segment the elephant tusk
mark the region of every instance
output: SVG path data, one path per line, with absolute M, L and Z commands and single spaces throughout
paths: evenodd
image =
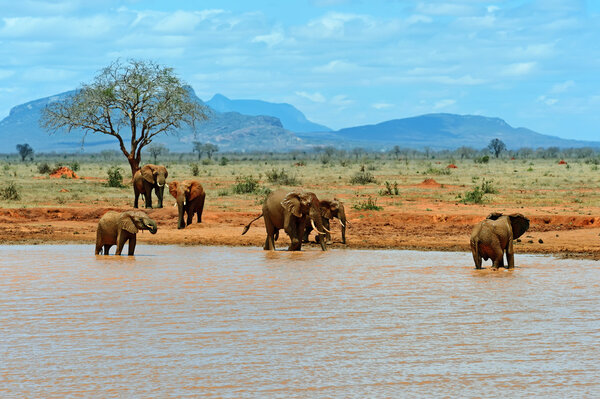
M 325 235 L 326 234 L 320 231 L 319 230 L 315 225 L 313 219 L 311 219 L 311 224 L 314 230 L 318 232 L 318 234 L 323 235 Z M 323 229 L 327 232 L 331 234 L 330 230 L 329 232 L 324 226 Z
M 345 229 L 346 226 L 341 220 L 339 221 L 343 228 L 344 227 Z
M 160 188 L 164 187 L 165 184 L 163 182 L 162 186 L 160 183 L 157 183 L 159 187 L 162 187 Z

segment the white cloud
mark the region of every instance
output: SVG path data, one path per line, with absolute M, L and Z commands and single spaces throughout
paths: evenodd
M 356 65 L 340 60 L 334 60 L 324 65 L 313 68 L 313 72 L 320 73 L 336 73 L 352 71 L 357 69 Z
M 260 42 L 264 43 L 268 46 L 271 47 L 276 45 L 284 41 L 285 38 L 283 32 L 279 30 L 280 31 L 274 31 L 269 34 L 265 35 L 261 35 L 255 36 L 252 40 L 252 42 L 256 43 L 260 43 Z
M 445 99 L 438 101 L 434 104 L 433 108 L 434 110 L 438 110 L 446 108 L 451 106 L 455 104 L 456 102 L 456 100 L 450 99 Z
M 551 93 L 556 93 L 556 94 L 565 92 L 576 84 L 573 80 L 567 80 L 567 81 L 560 83 L 554 85 L 551 90 Z
M 536 62 L 524 62 L 520 63 L 515 63 L 511 64 L 504 68 L 503 73 L 504 75 L 513 76 L 521 76 L 526 75 L 533 72 L 536 66 Z
M 321 93 L 317 92 L 313 93 L 309 93 L 304 91 L 296 91 L 295 94 L 301 97 L 309 99 L 311 101 L 318 103 L 323 103 L 327 100 L 326 99 Z
M 376 104 L 372 104 L 372 108 L 379 110 L 394 108 L 394 104 L 386 103 L 374 103 Z
M 559 100 L 555 98 L 550 98 L 544 95 L 540 95 L 537 100 L 549 106 L 555 105 Z

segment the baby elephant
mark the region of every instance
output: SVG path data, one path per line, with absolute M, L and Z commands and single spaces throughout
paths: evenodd
M 95 254 L 99 255 L 104 248 L 104 255 L 108 255 L 109 250 L 112 245 L 117 245 L 116 254 L 120 256 L 125 242 L 129 241 L 128 248 L 128 255 L 133 255 L 136 244 L 136 235 L 139 230 L 148 230 L 154 235 L 157 231 L 157 225 L 144 211 L 129 211 L 120 213 L 113 211 L 109 211 L 101 217 L 98 224 Z
M 195 180 L 186 180 L 181 182 L 173 181 L 168 185 L 170 194 L 176 199 L 178 210 L 178 229 L 182 229 L 191 224 L 194 215 L 196 214 L 198 223 L 202 223 L 202 215 L 205 199 L 205 193 L 201 184 Z M 184 224 L 184 216 L 187 214 L 186 222 Z
M 529 219 L 519 213 L 507 215 L 495 212 L 488 216 L 485 220 L 477 224 L 473 229 L 470 240 L 470 244 L 475 265 L 477 269 L 481 269 L 482 263 L 482 258 L 486 260 L 491 259 L 493 263 L 492 268 L 504 267 L 504 253 L 505 251 L 508 263 L 508 268 L 514 268 L 514 255 L 513 240 L 518 238 L 526 232 L 529 227 Z

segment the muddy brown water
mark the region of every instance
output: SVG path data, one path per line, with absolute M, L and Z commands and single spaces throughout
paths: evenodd
M 581 260 L 558 260 L 551 257 L 516 255 L 517 269 L 510 271 L 473 270 L 471 254 L 445 252 L 332 250 L 324 253 L 312 248 L 300 253 L 270 252 L 248 248 L 151 246 L 140 244 L 135 257 L 93 256 L 93 245 L 38 246 L 0 246 L 0 397 L 283 397 L 596 397 L 600 396 L 600 262 Z

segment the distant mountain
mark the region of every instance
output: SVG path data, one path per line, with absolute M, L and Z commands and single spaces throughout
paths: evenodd
M 190 128 L 183 128 L 174 135 L 158 135 L 153 142 L 165 144 L 172 152 L 192 152 L 192 141 L 210 142 L 218 145 L 221 151 L 283 151 L 300 148 L 306 148 L 305 144 L 292 132 L 284 128 L 280 120 L 276 117 L 243 115 L 237 112 L 218 112 L 210 108 L 210 119 L 198 125 L 196 136 Z M 0 137 L 2 144 L 1 152 L 15 152 L 16 144 L 29 143 L 36 152 L 77 152 L 83 149 L 87 152 L 96 152 L 106 149 L 118 149 L 116 138 L 101 134 L 84 134 L 84 132 L 75 130 L 67 134 L 58 132 L 51 135 L 39 126 L 39 121 L 43 108 L 51 102 L 63 100 L 76 92 L 71 91 L 36 100 L 14 107 L 6 118 L 0 121 Z M 204 104 L 190 89 L 193 98 L 200 103 Z M 82 140 L 85 135 L 85 144 L 82 148 Z
M 319 132 L 332 131 L 328 127 L 309 121 L 303 113 L 290 104 L 284 103 L 274 103 L 257 100 L 250 100 L 244 99 L 232 100 L 220 94 L 216 94 L 207 103 L 210 107 L 219 112 L 236 112 L 247 115 L 259 116 L 260 115 L 271 116 L 279 118 L 284 128 L 294 132 Z
M 221 151 L 288 151 L 293 149 L 306 150 L 318 146 L 330 145 L 340 148 L 362 147 L 374 150 L 386 150 L 396 145 L 408 148 L 454 149 L 464 145 L 479 149 L 484 147 L 494 138 L 500 138 L 510 150 L 525 147 L 535 148 L 555 146 L 560 148 L 575 147 L 600 147 L 600 142 L 569 140 L 541 134 L 525 128 L 514 128 L 501 119 L 473 115 L 431 114 L 382 122 L 377 124 L 345 128 L 337 131 L 322 130 L 315 132 L 299 131 L 295 133 L 280 119 L 286 115 L 295 115 L 302 126 L 320 126 L 306 120 L 304 115 L 288 104 L 273 104 L 252 100 L 230 100 L 219 94 L 205 104 L 189 89 L 196 101 L 209 107 L 211 115 L 209 120 L 198 125 L 196 137 L 190 129 L 182 129 L 175 135 L 157 137 L 153 142 L 165 144 L 173 152 L 192 152 L 192 141 L 210 142 L 218 145 Z M 42 110 L 49 102 L 62 100 L 75 92 L 71 91 L 15 106 L 7 117 L 0 122 L 0 153 L 16 152 L 16 144 L 28 143 L 38 152 L 76 152 L 82 149 L 81 143 L 84 136 L 82 131 L 50 135 L 38 125 Z M 84 148 L 86 152 L 96 152 L 106 149 L 118 149 L 116 139 L 100 134 L 86 134 Z M 254 116 L 228 109 L 244 110 L 240 104 L 249 106 L 245 111 L 259 114 Z M 257 104 L 264 107 L 264 116 Z
M 438 150 L 445 149 L 454 149 L 464 145 L 478 149 L 485 147 L 493 138 L 498 138 L 504 142 L 509 149 L 517 149 L 523 147 L 529 147 L 533 148 L 554 146 L 562 148 L 575 147 L 600 147 L 600 142 L 572 140 L 541 134 L 525 128 L 514 128 L 501 119 L 483 116 L 447 114 L 439 113 L 387 121 L 372 125 L 368 125 L 346 128 L 333 132 L 318 134 L 303 134 L 299 136 L 308 142 L 313 142 L 320 137 L 324 141 L 331 142 L 350 143 L 354 146 L 362 146 L 366 148 L 389 148 L 394 145 L 398 145 L 402 147 L 421 149 L 427 147 Z

